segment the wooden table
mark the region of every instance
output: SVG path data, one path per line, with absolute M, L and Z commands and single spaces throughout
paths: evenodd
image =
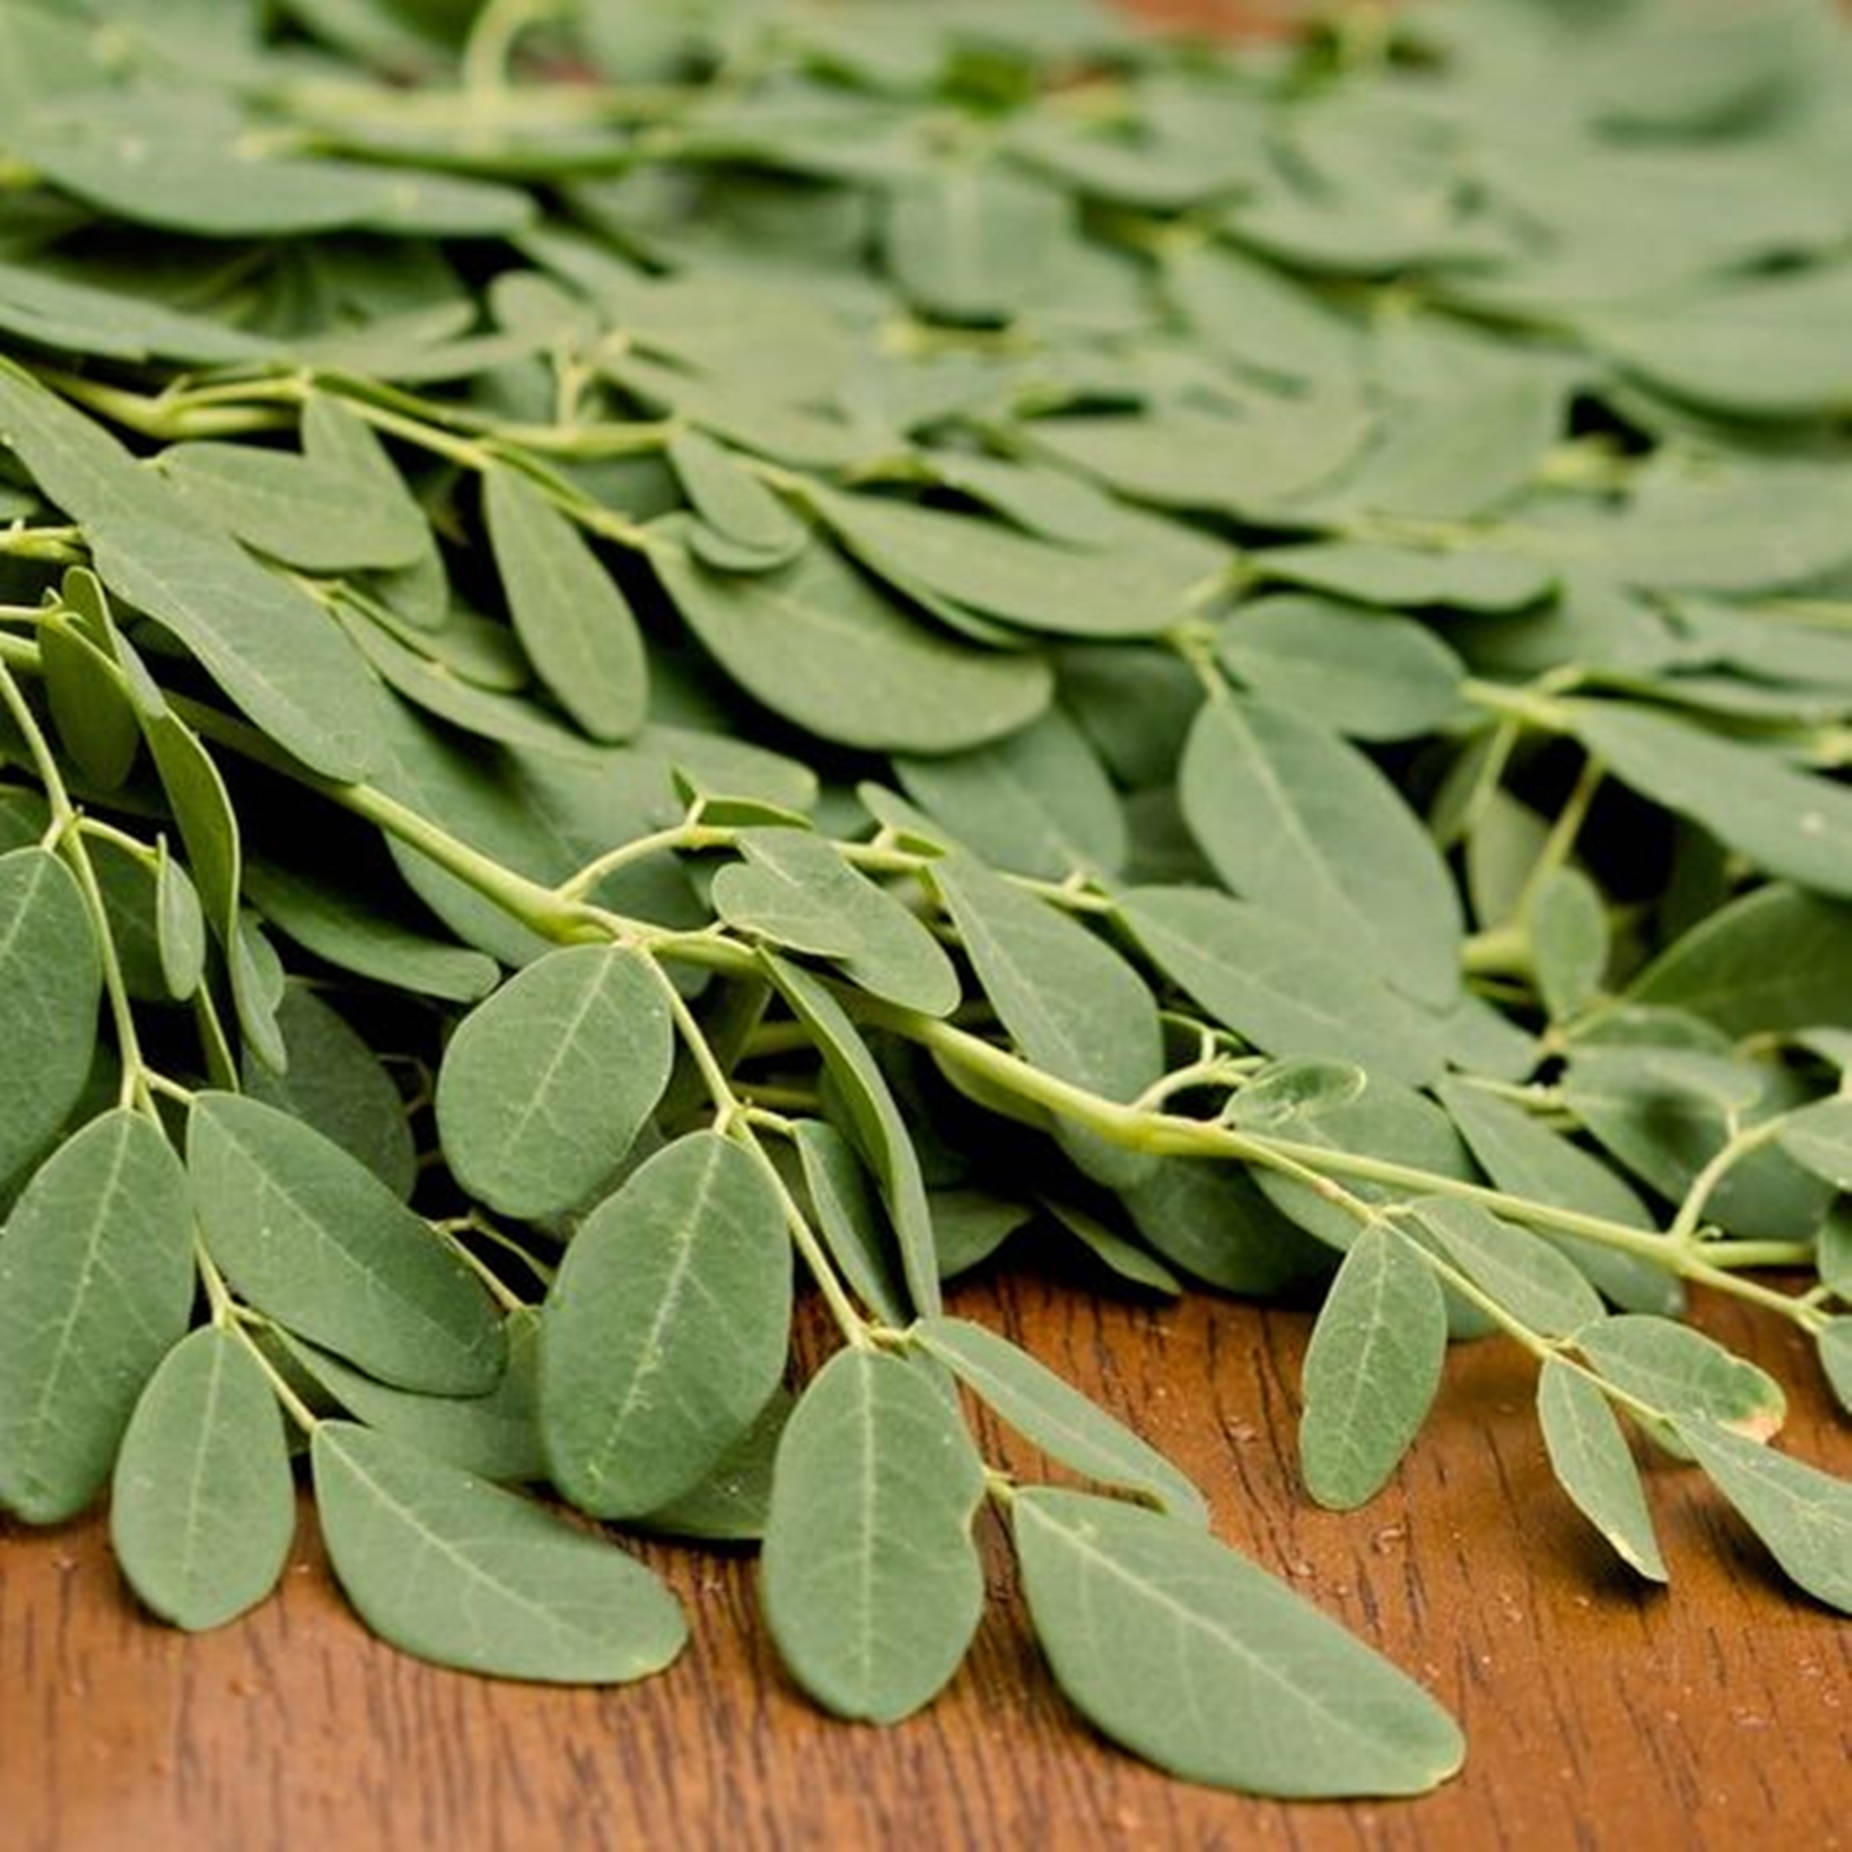
M 1196 1295 L 1175 1306 L 1102 1296 L 1097 1283 L 1042 1261 L 962 1287 L 953 1309 L 998 1324 L 1167 1448 L 1212 1496 L 1218 1530 L 1424 1679 L 1462 1718 L 1472 1747 L 1466 1773 L 1440 1794 L 1402 1804 L 1284 1806 L 1181 1787 L 1099 1742 L 1068 1712 L 1036 1656 L 998 1539 L 990 1537 L 993 1605 L 965 1670 L 930 1712 L 885 1733 L 823 1720 L 781 1679 L 755 1611 L 751 1556 L 649 1547 L 690 1607 L 695 1640 L 667 1676 L 623 1691 L 592 1692 L 500 1685 L 421 1666 L 372 1642 L 340 1604 L 306 1518 L 280 1598 L 222 1633 L 188 1639 L 139 1616 L 114 1573 L 96 1520 L 42 1534 L 0 1527 L 0 1847 L 6 1852 L 419 1848 L 1116 1846 L 1727 1849 L 1836 1848 L 1852 1839 L 1852 1628 L 1792 1595 L 1755 1542 L 1688 1469 L 1655 1464 L 1649 1489 L 1676 1587 L 1651 1594 L 1620 1568 L 1552 1486 L 1529 1407 L 1531 1368 L 1501 1341 L 1456 1350 L 1433 1424 L 1391 1487 L 1363 1513 L 1317 1512 L 1298 1492 L 1290 1449 L 1307 1317 Z M 1785 1445 L 1840 1472 L 1852 1469 L 1852 1428 L 1833 1413 L 1804 1345 L 1732 1306 L 1707 1303 L 1701 1322 L 1775 1371 L 1794 1394 Z

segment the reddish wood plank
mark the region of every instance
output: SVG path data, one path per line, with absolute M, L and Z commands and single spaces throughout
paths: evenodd
M 1000 1325 L 1166 1446 L 1212 1493 L 1219 1530 L 1424 1678 L 1464 1719 L 1472 1745 L 1467 1774 L 1435 1797 L 1396 1805 L 1291 1807 L 1196 1791 L 1168 1782 L 1092 1738 L 1053 1691 L 1026 1632 L 1002 1551 L 991 1549 L 994 1606 L 966 1670 L 932 1711 L 888 1733 L 823 1720 L 782 1681 L 753 1608 L 751 1557 L 650 1546 L 690 1606 L 696 1640 L 667 1677 L 602 1694 L 497 1685 L 419 1666 L 370 1641 L 339 1603 L 306 1522 L 280 1598 L 222 1634 L 188 1640 L 146 1621 L 122 1590 L 94 1519 L 49 1534 L 0 1530 L 0 1843 L 11 1852 L 165 1852 L 196 1848 L 724 1845 L 731 1847 L 1052 1844 L 1429 1848 L 1842 1846 L 1852 1797 L 1852 1639 L 1840 1621 L 1788 1594 L 1764 1554 L 1689 1470 L 1656 1465 L 1650 1491 L 1676 1581 L 1670 1594 L 1643 1593 L 1553 1490 L 1528 1406 L 1530 1367 L 1500 1342 L 1457 1351 L 1433 1426 L 1390 1488 L 1367 1511 L 1342 1517 L 1313 1510 L 1295 1488 L 1290 1443 L 1307 1318 L 1196 1296 L 1173 1308 L 1100 1299 L 1086 1282 L 1035 1269 L 963 1289 L 955 1309 Z M 1797 1393 L 1785 1445 L 1841 1472 L 1852 1468 L 1852 1430 L 1832 1413 L 1804 1344 L 1729 1306 L 1707 1305 L 1709 1328 L 1773 1368 Z

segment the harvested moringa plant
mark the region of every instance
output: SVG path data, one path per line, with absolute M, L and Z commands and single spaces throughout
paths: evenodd
M 926 1705 L 959 1667 L 985 1596 L 973 1522 L 987 1503 L 1006 1527 L 1054 1678 L 1104 1734 L 1184 1777 L 1282 1795 L 1412 1793 L 1459 1766 L 1460 1734 L 1424 1690 L 1211 1535 L 1201 1496 L 1161 1455 L 996 1333 L 943 1312 L 940 1285 L 1035 1222 L 1138 1292 L 1321 1296 L 1298 1436 L 1308 1497 L 1360 1506 L 1417 1438 L 1449 1343 L 1502 1335 L 1536 1356 L 1541 1432 L 1563 1490 L 1637 1576 L 1666 1579 L 1633 1448 L 1708 1474 L 1805 1597 L 1852 1600 L 1848 1489 L 1778 1446 L 1783 1388 L 1679 1319 L 1696 1283 L 1807 1333 L 1842 1400 L 1852 1386 L 1852 818 L 1852 43 L 1824 4 L 1469 0 L 1363 14 L 1241 58 L 1065 4 L 667 5 L 584 0 L 0 0 L 0 1504 L 38 1524 L 108 1501 L 121 1569 L 154 1614 L 204 1629 L 266 1598 L 291 1542 L 298 1443 L 336 1577 L 380 1635 L 436 1662 L 526 1679 L 620 1682 L 669 1664 L 685 1638 L 675 1599 L 591 1519 L 697 1539 L 761 1539 L 764 1614 L 793 1678 L 833 1712 L 885 1722 Z M 986 1463 L 963 1416 L 971 1396 L 1072 1476 L 1021 1484 Z M 810 1381 L 793 1382 L 787 1343 L 797 1289 L 818 1294 L 842 1342 Z

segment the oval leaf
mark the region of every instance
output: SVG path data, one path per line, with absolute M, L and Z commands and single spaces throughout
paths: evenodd
M 1668 1577 L 1652 1526 L 1639 1474 L 1619 1424 L 1600 1388 L 1575 1368 L 1557 1358 L 1545 1358 L 1539 1376 L 1537 1408 L 1542 1435 L 1553 1472 L 1568 1497 L 1629 1566 L 1651 1581 L 1665 1582 Z
M 645 956 L 613 945 L 591 945 L 552 951 L 517 974 L 464 1020 L 449 1043 L 437 1080 L 436 1115 L 445 1156 L 463 1187 L 505 1214 L 533 1217 L 563 1211 L 584 1202 L 615 1171 L 666 1088 L 674 1054 L 673 1030 L 662 987 Z
M 369 1628 L 401 1649 L 438 1664 L 503 1677 L 576 1684 L 615 1684 L 646 1676 L 672 1663 L 686 1641 L 686 1627 L 674 1597 L 654 1573 L 595 1536 L 562 1521 L 535 1503 L 487 1484 L 455 1466 L 423 1455 L 395 1438 L 340 1421 L 322 1421 L 314 1431 L 312 1453 L 318 1511 L 335 1576 Z
M 172 1350 L 146 1386 L 130 1421 L 115 1468 L 110 1511 L 110 1540 L 122 1572 L 140 1599 L 159 1616 L 189 1631 L 222 1625 L 264 1599 L 277 1584 L 295 1529 L 295 1493 L 282 1417 L 270 1385 L 241 1337 L 216 1324 L 197 1330 Z
M 689 1490 L 748 1428 L 777 1385 L 786 1359 L 791 1305 L 791 1263 L 782 1203 L 760 1159 L 716 1133 L 696 1131 L 653 1155 L 576 1232 L 548 1298 L 542 1331 L 538 1407 L 543 1444 L 554 1484 L 575 1504 L 595 1517 L 630 1517 L 654 1510 Z
M 797 1682 L 820 1703 L 844 1717 L 893 1722 L 929 1702 L 958 1668 L 979 1619 L 985 1582 L 970 1528 L 984 1489 L 984 1469 L 951 1399 L 921 1367 L 869 1350 L 851 1349 L 836 1355 L 805 1391 L 779 1442 L 762 1563 L 764 1612 L 781 1655 Z

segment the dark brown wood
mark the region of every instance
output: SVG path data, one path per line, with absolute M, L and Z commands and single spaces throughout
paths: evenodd
M 1307 1317 L 1194 1296 L 1173 1307 L 1101 1298 L 1094 1283 L 1034 1268 L 960 1290 L 955 1308 L 1004 1328 L 1169 1450 L 1212 1494 L 1218 1530 L 1425 1680 L 1463 1718 L 1472 1744 L 1467 1773 L 1443 1792 L 1409 1804 L 1287 1807 L 1181 1787 L 1104 1745 L 1073 1719 L 1042 1669 L 994 1536 L 991 1610 L 966 1669 L 931 1711 L 889 1732 L 822 1719 L 782 1680 L 755 1612 L 751 1557 L 648 1546 L 688 1604 L 696 1637 L 681 1663 L 661 1679 L 613 1693 L 505 1686 L 417 1665 L 368 1639 L 330 1584 L 307 1516 L 279 1598 L 223 1633 L 188 1639 L 138 1614 L 111 1565 L 97 1520 L 42 1534 L 0 1527 L 0 1845 L 7 1852 L 260 1852 L 260 1848 L 803 1847 L 1051 1844 L 1422 1848 L 1839 1848 L 1852 1812 L 1852 1629 L 1788 1591 L 1760 1548 L 1688 1469 L 1655 1464 L 1650 1488 L 1676 1587 L 1648 1594 L 1617 1566 L 1552 1486 L 1528 1406 L 1533 1372 L 1519 1352 L 1497 1341 L 1456 1351 L 1433 1425 L 1390 1488 L 1364 1512 L 1341 1517 L 1312 1509 L 1297 1489 L 1290 1450 Z M 1795 1392 L 1784 1446 L 1842 1472 L 1852 1468 L 1852 1430 L 1834 1415 L 1803 1342 L 1715 1301 L 1700 1308 L 1708 1328 L 1773 1368 Z

